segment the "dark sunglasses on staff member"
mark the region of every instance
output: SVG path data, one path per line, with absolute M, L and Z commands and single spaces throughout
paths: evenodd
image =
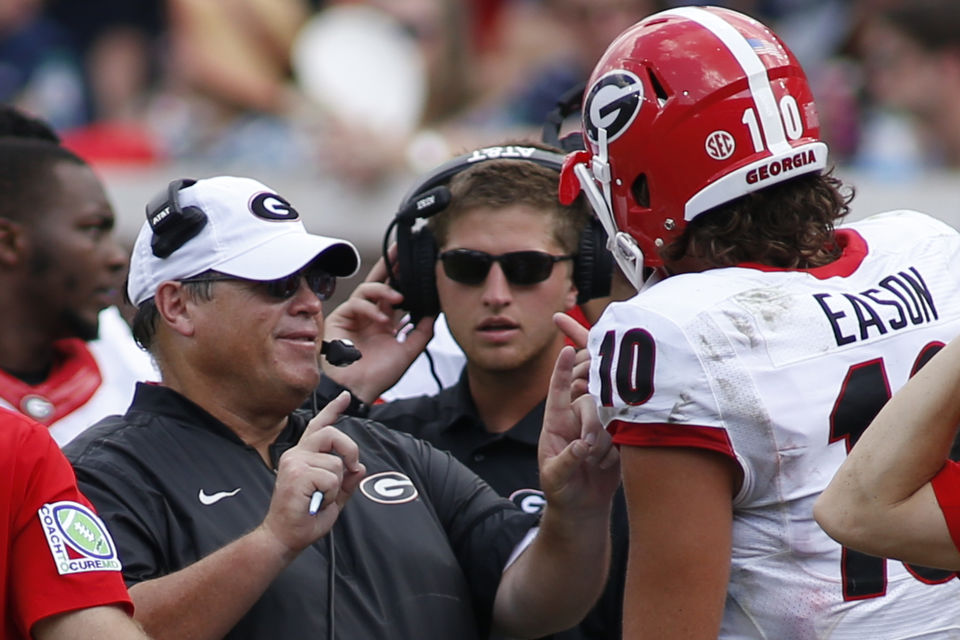
M 508 282 L 515 285 L 532 285 L 546 280 L 552 272 L 555 263 L 573 259 L 574 255 L 556 255 L 534 250 L 513 252 L 497 255 L 471 249 L 454 249 L 440 253 L 439 258 L 443 266 L 444 272 L 450 279 L 463 284 L 478 285 L 484 282 L 493 263 L 498 262 Z

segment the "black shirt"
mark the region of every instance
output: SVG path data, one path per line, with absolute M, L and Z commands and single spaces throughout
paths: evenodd
M 346 418 L 336 425 L 357 442 L 368 474 L 334 526 L 336 637 L 341 638 L 483 638 L 489 627 L 492 605 L 502 570 L 511 552 L 537 519 L 521 512 L 448 454 L 421 441 L 365 420 Z M 112 531 L 128 584 L 159 577 L 181 569 L 252 530 L 266 515 L 276 475 L 253 448 L 246 445 L 227 427 L 181 395 L 163 386 L 139 384 L 127 414 L 107 418 L 75 439 L 65 450 L 75 467 L 81 489 L 89 497 Z M 325 637 L 327 626 L 328 538 L 310 545 L 280 574 L 227 638 L 268 638 Z M 297 442 L 309 417 L 295 412 L 271 449 L 274 469 L 281 453 Z M 392 491 L 380 495 L 378 479 L 392 479 Z M 243 580 L 243 567 L 237 567 L 237 580 Z
M 411 434 L 449 452 L 481 477 L 502 496 L 508 497 L 527 513 L 539 514 L 546 503 L 539 485 L 538 443 L 545 410 L 545 401 L 538 404 L 514 426 L 502 433 L 488 432 L 479 416 L 469 391 L 465 368 L 457 383 L 433 395 L 404 398 L 381 404 L 364 405 L 363 411 L 368 417 L 393 429 Z M 615 496 L 612 517 L 612 550 L 610 579 L 598 603 L 577 628 L 549 636 L 554 640 L 603 639 L 614 640 L 621 638 L 622 608 L 629 536 L 625 499 L 621 488 Z M 328 378 L 323 378 L 316 391 L 317 401 L 321 406 L 345 389 Z
M 501 433 L 488 432 L 477 412 L 469 391 L 464 372 L 457 384 L 442 390 L 435 395 L 407 398 L 370 406 L 369 417 L 393 429 L 409 433 L 449 452 L 480 476 L 502 496 L 511 496 L 518 491 L 518 506 L 532 491 L 540 495 L 537 452 L 545 405 L 542 401 L 508 431 Z M 527 501 L 527 511 L 540 512 L 543 503 Z

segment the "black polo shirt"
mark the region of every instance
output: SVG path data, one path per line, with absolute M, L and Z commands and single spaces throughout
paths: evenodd
M 404 398 L 385 403 L 363 406 L 364 415 L 393 429 L 411 434 L 449 452 L 485 480 L 501 495 L 507 497 L 527 513 L 540 513 L 545 503 L 539 482 L 538 442 L 545 412 L 545 401 L 538 404 L 516 424 L 504 433 L 494 433 L 487 431 L 476 410 L 464 369 L 457 383 L 433 395 Z M 612 542 L 611 575 L 600 601 L 577 628 L 549 636 L 554 640 L 576 640 L 580 639 L 617 640 L 621 637 L 622 607 L 629 537 L 626 503 L 621 488 L 615 496 L 612 517 Z M 319 406 L 324 404 L 346 388 L 324 377 L 315 393 Z
M 501 571 L 513 549 L 537 520 L 503 499 L 453 457 L 421 441 L 366 420 L 346 418 L 336 425 L 357 442 L 368 475 L 334 526 L 336 638 L 485 638 Z M 140 384 L 127 414 L 105 419 L 73 441 L 65 450 L 74 465 L 82 491 L 90 498 L 112 531 L 128 584 L 163 576 L 183 568 L 254 529 L 264 518 L 271 499 L 278 457 L 300 438 L 307 418 L 296 413 L 271 448 L 273 468 L 223 424 L 178 393 L 161 386 Z M 227 638 L 326 637 L 329 557 L 326 538 L 308 547 L 282 572 Z M 379 494 L 377 479 L 392 479 L 390 492 Z M 243 580 L 243 567 L 237 566 L 237 580 Z
M 464 372 L 458 383 L 441 391 L 435 395 L 400 399 L 370 407 L 369 417 L 393 429 L 409 433 L 449 452 L 484 479 L 501 495 L 512 497 L 517 494 L 516 502 L 525 504 L 528 511 L 539 512 L 543 501 L 530 501 L 530 491 L 540 494 L 537 456 L 538 442 L 544 415 L 544 402 L 540 403 L 505 433 L 494 433 L 487 431 L 476 410 Z

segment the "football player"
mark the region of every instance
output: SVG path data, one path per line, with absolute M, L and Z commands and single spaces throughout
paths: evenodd
M 639 292 L 632 300 L 610 304 L 589 333 L 589 390 L 621 451 L 631 533 L 625 603 L 624 638 L 909 638 L 960 633 L 959 583 L 954 574 L 845 550 L 824 533 L 813 518 L 813 504 L 868 423 L 895 390 L 960 329 L 960 237 L 952 228 L 915 211 L 896 211 L 842 225 L 852 195 L 830 171 L 810 85 L 794 55 L 772 30 L 746 15 L 715 7 L 680 7 L 645 18 L 616 38 L 599 60 L 587 84 L 581 113 L 586 150 L 567 156 L 560 197 L 567 202 L 584 190 L 605 228 L 618 264 Z
M 55 132 L 45 123 L 9 105 L 0 105 L 0 182 L 4 194 L 0 208 L 0 405 L 47 425 L 53 438 L 62 446 L 100 418 L 122 411 L 130 402 L 136 380 L 157 380 L 151 357 L 136 347 L 129 329 L 115 305 L 128 260 L 114 233 L 115 216 L 102 181 L 87 162 L 61 145 Z

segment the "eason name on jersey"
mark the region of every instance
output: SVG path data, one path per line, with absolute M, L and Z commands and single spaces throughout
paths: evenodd
M 939 318 L 932 293 L 918 270 L 914 266 L 906 270 L 882 278 L 876 286 L 857 293 L 817 293 L 812 296 L 820 306 L 831 326 L 837 346 L 886 334 L 890 331 L 923 324 Z
M 39 519 L 58 572 L 62 575 L 95 571 L 120 571 L 122 567 L 117 557 L 116 548 L 104 523 L 93 511 L 84 505 L 70 501 L 63 501 L 43 505 L 38 511 Z
M 754 184 L 803 167 L 816 161 L 814 150 L 810 149 L 798 153 L 792 156 L 770 162 L 747 172 L 746 177 L 746 182 L 750 184 Z

